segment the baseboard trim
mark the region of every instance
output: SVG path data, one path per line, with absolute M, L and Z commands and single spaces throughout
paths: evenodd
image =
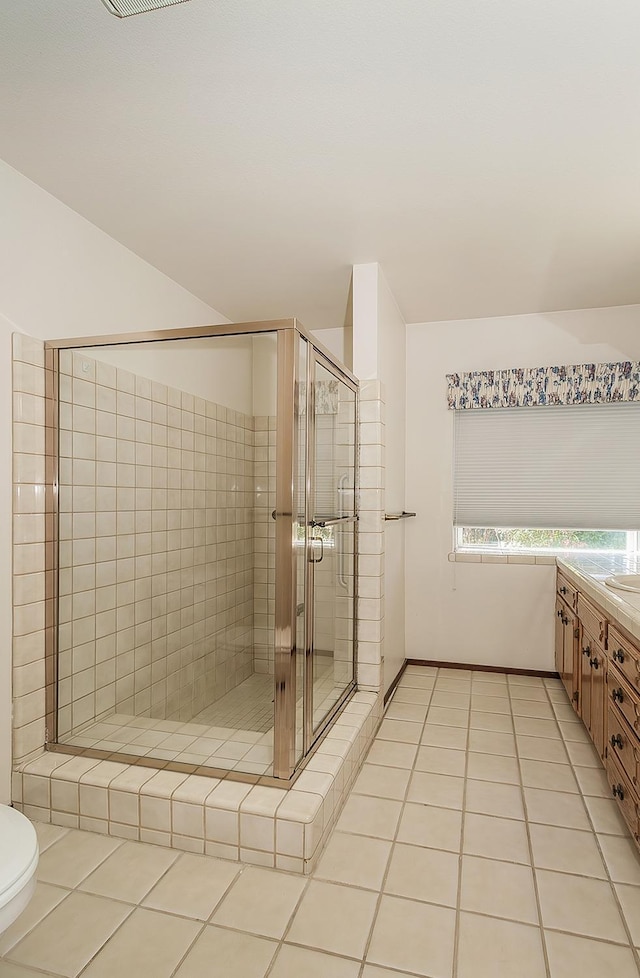
M 426 666 L 442 668 L 465 670 L 480 671 L 491 673 L 498 673 L 546 678 L 559 678 L 559 674 L 555 671 L 524 669 L 499 666 L 482 665 L 473 663 L 461 663 L 439 660 L 407 659 L 404 666 L 396 680 L 397 683 L 407 665 L 416 666 Z
M 383 704 L 386 706 L 387 702 L 390 700 L 408 665 L 411 664 L 411 660 L 405 660 L 384 696 Z

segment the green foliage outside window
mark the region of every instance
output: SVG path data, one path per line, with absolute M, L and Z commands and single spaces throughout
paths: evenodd
M 610 550 L 626 550 L 627 531 L 535 529 L 524 528 L 514 529 L 463 527 L 460 541 L 461 547 L 470 547 L 504 549 L 583 549 L 603 551 Z

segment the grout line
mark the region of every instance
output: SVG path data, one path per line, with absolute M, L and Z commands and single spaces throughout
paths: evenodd
M 516 760 L 520 777 L 520 792 L 524 816 L 524 822 L 530 861 L 531 875 L 538 918 L 538 927 L 543 955 L 544 965 L 548 978 L 552 978 L 545 934 L 543 926 L 543 919 L 537 875 L 534 863 L 534 857 L 525 791 L 523 782 L 522 767 L 519 752 L 518 739 L 515 735 Z M 512 706 L 511 688 L 508 684 L 508 691 L 510 706 Z M 558 734 L 562 734 L 558 727 Z
M 427 703 L 427 712 L 422 725 L 421 735 L 416 747 L 416 751 L 403 797 L 395 831 L 391 843 L 386 865 L 380 885 L 378 896 L 369 931 L 362 954 L 362 962 L 359 974 L 361 978 L 367 963 L 367 959 L 379 913 L 385 887 L 394 853 L 398 835 L 403 818 L 415 770 L 415 766 L 422 743 L 422 737 L 430 710 L 437 679 L 438 671 L 435 672 L 434 683 L 429 692 Z M 372 745 L 378 740 L 377 733 L 369 749 L 369 753 Z M 396 690 L 400 687 L 399 683 Z
M 207 922 L 203 920 L 202 925 L 185 951 L 174 969 L 170 972 L 170 976 L 166 978 L 171 978 L 171 976 L 175 975 L 189 954 L 205 931 L 207 926 Z
M 458 972 L 461 920 L 461 908 L 463 865 L 467 794 L 469 758 L 470 753 L 472 700 L 473 696 L 473 676 L 470 685 L 468 720 L 465 756 L 465 761 L 460 835 L 459 842 L 458 877 L 455 920 L 454 942 L 452 962 L 452 974 L 455 978 Z
M 130 911 L 125 916 L 121 922 L 107 939 L 95 952 L 81 969 L 76 977 L 77 978 L 84 972 L 121 929 L 125 923 L 132 915 L 135 911 L 136 907 L 131 907 Z
M 281 937 L 278 941 L 278 947 L 265 973 L 264 978 L 271 974 L 276 964 L 281 949 L 292 926 L 297 913 L 301 906 L 304 898 L 309 890 L 313 877 L 311 873 L 306 877 L 302 877 L 305 881 L 303 888 L 291 914 L 290 915 Z

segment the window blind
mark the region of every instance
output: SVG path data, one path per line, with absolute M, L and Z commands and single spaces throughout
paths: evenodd
M 607 404 L 455 411 L 454 419 L 454 525 L 474 527 L 626 530 L 640 529 L 640 402 Z

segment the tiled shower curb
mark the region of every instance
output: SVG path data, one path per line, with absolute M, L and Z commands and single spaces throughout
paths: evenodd
M 360 691 L 353 696 L 292 787 L 284 789 L 168 771 L 48 751 L 22 765 L 13 775 L 13 804 L 33 820 L 166 846 L 189 852 L 202 853 L 263 866 L 307 874 L 311 872 L 352 785 L 381 720 L 382 695 Z

